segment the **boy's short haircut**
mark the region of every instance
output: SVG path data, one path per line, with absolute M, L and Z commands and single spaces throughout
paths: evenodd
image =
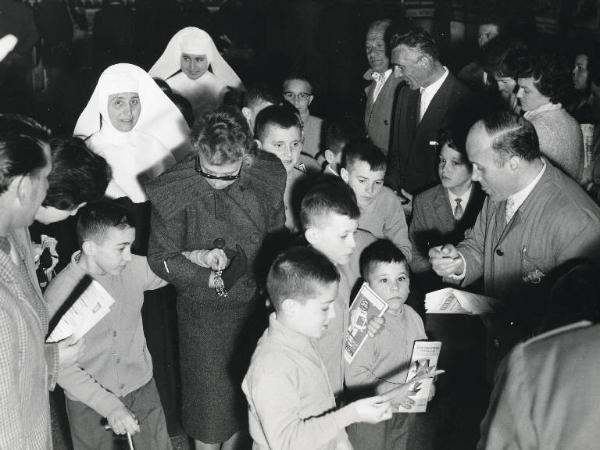
M 52 170 L 48 176 L 48 192 L 41 206 L 50 207 L 65 211 L 72 211 L 85 202 L 91 202 L 101 199 L 107 188 L 111 175 L 111 170 L 105 159 L 88 149 L 83 140 L 76 137 L 68 137 L 66 138 L 56 138 L 50 141 L 52 166 Z
M 387 239 L 379 239 L 371 244 L 362 251 L 359 261 L 361 275 L 363 279 L 367 279 L 374 265 L 378 263 L 398 263 L 408 265 L 405 255 L 402 252 L 394 243 Z
M 244 93 L 241 106 L 250 108 L 260 103 L 264 103 L 279 104 L 282 100 L 281 95 L 271 86 L 265 83 L 258 83 L 249 87 L 247 91 Z
M 295 72 L 297 73 L 291 73 L 286 76 L 283 81 L 282 86 L 284 89 L 286 84 L 286 83 L 292 80 L 298 80 L 306 82 L 310 87 L 311 91 L 309 94 L 314 95 L 316 90 L 316 86 L 309 76 L 303 73 L 299 73 Z
M 279 311 L 284 300 L 291 299 L 303 303 L 308 299 L 315 296 L 323 285 L 339 282 L 340 276 L 335 266 L 325 255 L 310 247 L 301 247 L 297 246 L 290 248 L 278 256 L 272 264 L 267 277 L 267 290 L 271 301 L 275 309 Z
M 297 127 L 301 132 L 302 128 L 301 118 L 288 107 L 283 105 L 270 105 L 259 112 L 256 117 L 255 124 L 255 135 L 258 140 L 262 141 L 269 126 L 277 126 L 284 129 L 286 129 Z
M 362 137 L 360 132 L 361 126 L 348 119 L 333 120 L 328 126 L 326 133 L 326 140 L 325 144 L 327 149 L 331 151 L 336 155 L 343 151 L 344 147 L 349 143 Z
M 342 167 L 349 170 L 356 161 L 362 161 L 368 163 L 372 171 L 385 171 L 387 166 L 387 159 L 383 151 L 376 146 L 368 139 L 362 139 L 348 144 L 345 148 L 342 159 Z
M 315 224 L 316 220 L 331 213 L 347 216 L 351 219 L 358 219 L 360 216 L 360 211 L 353 191 L 341 178 L 334 176 L 324 176 L 321 181 L 314 185 L 305 195 L 302 200 L 300 208 L 300 221 L 304 230 Z
M 78 213 L 78 218 L 76 228 L 77 236 L 80 244 L 86 241 L 92 240 L 98 243 L 102 241 L 110 228 L 126 229 L 136 227 L 133 218 L 128 211 L 115 200 L 104 199 L 84 206 Z

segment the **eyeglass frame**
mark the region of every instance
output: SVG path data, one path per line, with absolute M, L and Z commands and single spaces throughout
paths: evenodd
M 241 175 L 243 164 L 241 165 L 239 170 L 238 170 L 237 174 L 233 175 L 225 175 L 223 176 L 210 174 L 204 171 L 201 165 L 199 155 L 197 155 L 195 159 L 195 171 L 199 174 L 204 178 L 212 180 L 223 181 L 235 181 L 239 179 Z
M 287 91 L 283 92 L 283 97 L 287 100 L 293 100 L 297 98 L 303 101 L 307 101 L 314 95 L 311 93 L 303 92 L 297 93 L 297 94 L 291 91 Z

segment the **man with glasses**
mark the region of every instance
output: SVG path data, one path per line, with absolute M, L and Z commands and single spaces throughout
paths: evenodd
M 258 253 L 268 232 L 283 229 L 285 218 L 283 200 L 286 178 L 284 167 L 276 156 L 260 151 L 255 156 L 250 153 L 253 143 L 245 117 L 236 109 L 224 107 L 202 116 L 191 139 L 197 157 L 184 159 L 147 185 L 147 194 L 152 204 L 151 232 L 149 244 L 148 262 L 155 273 L 175 286 L 178 292 L 177 303 L 182 390 L 182 416 L 184 429 L 196 442 L 196 448 L 221 448 L 212 443 L 226 443 L 233 448 L 246 424 L 245 406 L 240 384 L 263 324 L 251 319 L 259 306 L 256 275 L 253 270 Z M 181 252 L 222 248 L 227 256 L 227 267 L 207 267 L 193 262 Z
M 311 157 L 316 158 L 321 149 L 321 137 L 323 120 L 310 114 L 309 107 L 314 98 L 314 91 L 313 86 L 309 79 L 302 75 L 290 75 L 283 81 L 283 95 L 284 99 L 293 105 L 299 111 L 303 125 L 303 137 L 304 139 L 303 152 Z

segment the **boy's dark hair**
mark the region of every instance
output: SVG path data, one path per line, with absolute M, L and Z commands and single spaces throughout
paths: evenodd
M 360 211 L 357 204 L 355 195 L 353 191 L 341 178 L 333 176 L 325 176 L 306 193 L 302 200 L 300 208 L 300 219 L 303 229 L 307 229 L 310 225 L 314 224 L 316 218 L 332 213 L 347 216 L 352 219 L 358 219 L 360 216 Z
M 405 255 L 401 251 L 394 243 L 387 239 L 379 239 L 371 244 L 362 251 L 359 261 L 361 275 L 363 279 L 367 279 L 373 265 L 377 263 L 398 263 L 408 265 Z
M 173 92 L 171 88 L 167 82 L 163 79 L 158 77 L 153 77 L 154 81 L 163 92 L 164 93 L 168 96 Z
M 85 205 L 79 212 L 76 227 L 77 235 L 80 245 L 84 242 L 89 240 L 93 240 L 97 242 L 102 241 L 107 231 L 111 228 L 115 228 L 122 229 L 135 227 L 134 220 L 127 210 L 116 201 L 105 199 Z
M 287 75 L 283 80 L 282 85 L 282 89 L 288 81 L 294 80 L 298 80 L 306 82 L 310 87 L 311 91 L 310 94 L 315 95 L 316 90 L 316 86 L 312 79 L 307 75 L 303 73 L 295 72 Z
M 187 124 L 190 128 L 193 127 L 195 119 L 192 106 L 188 99 L 177 93 L 173 92 L 167 94 L 168 97 L 179 110 L 183 116 Z
M 310 247 L 300 247 L 296 246 L 289 249 L 279 255 L 272 264 L 267 277 L 267 290 L 271 301 L 275 309 L 279 311 L 284 300 L 291 299 L 303 303 L 309 298 L 315 296 L 323 285 L 339 282 L 340 276 L 335 266 L 325 255 Z
M 242 107 L 251 107 L 261 102 L 266 102 L 274 104 L 279 104 L 282 100 L 281 95 L 271 86 L 265 83 L 257 83 L 257 84 L 250 86 L 243 96 Z
M 326 136 L 326 149 L 328 149 L 337 155 L 341 152 L 348 143 L 354 140 L 359 139 L 363 136 L 360 125 L 351 119 L 341 119 L 330 122 L 327 127 Z
M 385 170 L 387 166 L 387 159 L 383 152 L 368 139 L 362 139 L 349 143 L 344 150 L 342 160 L 342 167 L 348 169 L 357 161 L 362 161 L 368 163 L 372 171 L 376 171 Z
M 50 134 L 39 124 L 31 118 L 14 114 L 0 114 L 0 195 L 6 191 L 13 179 L 18 176 L 32 175 L 46 166 L 48 162 L 44 150 Z
M 111 175 L 110 168 L 105 159 L 89 150 L 82 139 L 75 137 L 57 138 L 50 141 L 52 165 L 52 169 L 48 177 L 48 192 L 41 206 L 52 207 L 65 211 L 72 211 L 85 202 L 91 202 L 102 198 L 108 185 Z
M 256 117 L 255 124 L 255 135 L 258 140 L 262 141 L 269 126 L 273 125 L 285 129 L 296 127 L 300 130 L 302 130 L 302 124 L 298 114 L 296 114 L 289 107 L 282 105 L 270 105 L 259 112 Z
M 251 151 L 253 144 L 252 138 L 247 121 L 239 110 L 231 106 L 221 107 L 205 114 L 197 121 L 192 132 L 192 144 L 195 150 L 213 164 L 219 165 L 238 161 L 246 156 Z

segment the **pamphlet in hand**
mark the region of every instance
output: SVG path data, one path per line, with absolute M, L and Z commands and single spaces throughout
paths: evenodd
M 494 313 L 498 306 L 498 300 L 490 297 L 471 293 L 452 288 L 444 288 L 427 294 L 425 298 L 425 308 L 427 313 L 444 314 L 457 314 L 480 315 Z
M 85 290 L 83 291 L 68 310 L 64 313 L 46 341 L 50 343 L 59 341 L 72 336 L 75 342 L 82 337 L 104 317 L 110 311 L 110 307 L 114 302 L 112 296 L 97 281 L 92 280 Z
M 407 383 L 426 374 L 436 370 L 439 356 L 442 344 L 440 341 L 415 341 L 413 347 L 410 365 L 406 381 Z M 410 397 L 415 402 L 410 409 L 399 406 L 397 412 L 410 413 L 418 413 L 426 411 L 430 393 L 433 382 L 433 378 L 425 378 L 415 382 L 411 389 L 417 393 Z
M 365 283 L 363 283 L 352 303 L 349 313 L 349 324 L 344 343 L 344 357 L 347 363 L 351 363 L 355 356 L 362 346 L 365 341 L 368 337 L 367 328 L 368 321 L 375 317 L 381 317 L 388 308 L 388 304 L 384 301 Z

